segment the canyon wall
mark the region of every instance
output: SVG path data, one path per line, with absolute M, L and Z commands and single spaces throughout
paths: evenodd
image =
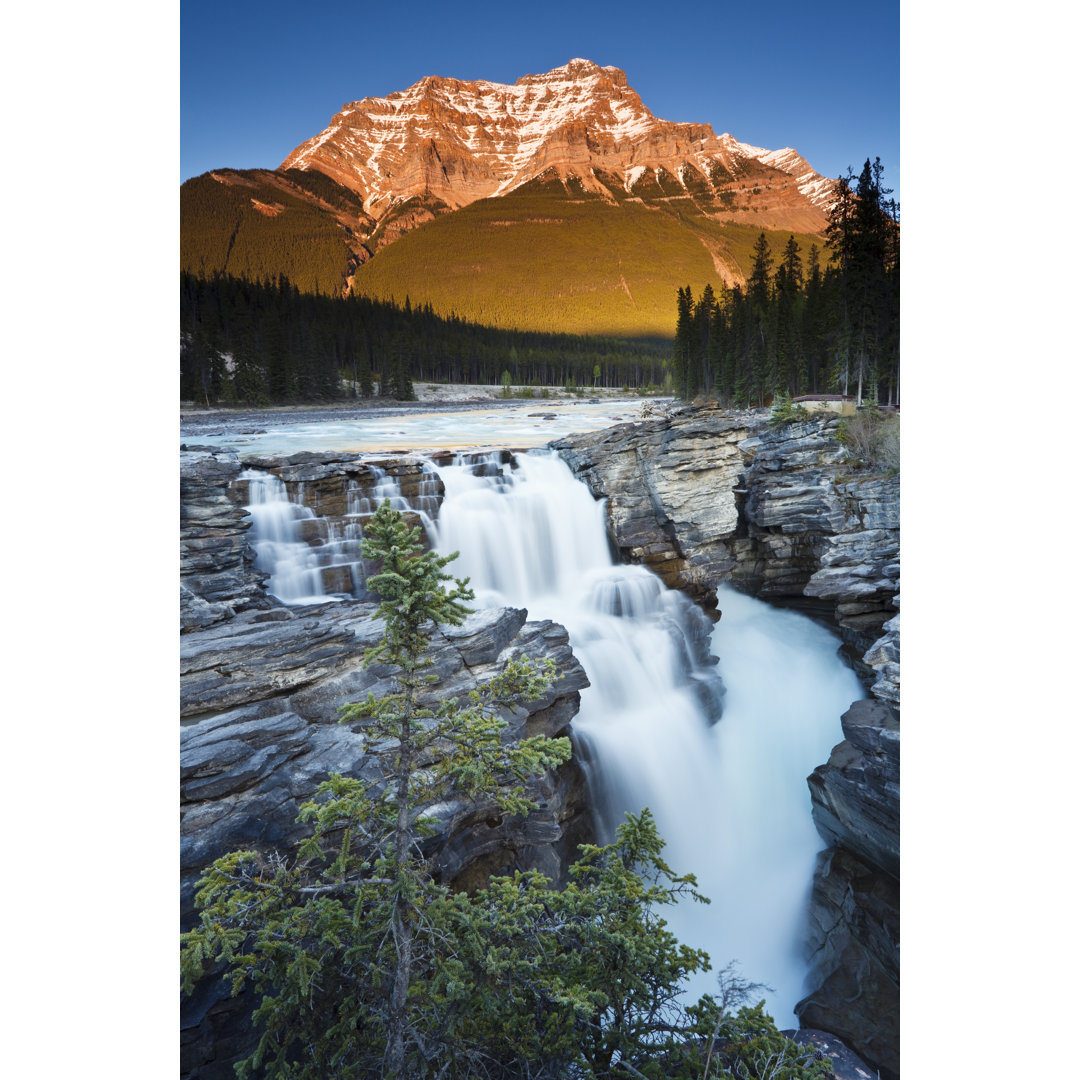
M 796 1008 L 802 1026 L 835 1033 L 892 1080 L 899 1076 L 899 478 L 853 472 L 837 435 L 838 419 L 824 416 L 772 430 L 759 415 L 690 407 L 668 416 L 561 440 L 553 445 L 596 496 L 606 498 L 612 542 L 625 560 L 644 564 L 712 610 L 721 584 L 813 616 L 835 628 L 871 696 L 853 704 L 842 719 L 844 738 L 809 779 L 814 819 L 828 847 L 819 857 L 808 922 L 813 968 L 805 997 Z M 192 446 L 181 453 L 181 895 L 184 926 L 193 918 L 193 883 L 211 860 L 238 846 L 285 850 L 297 839 L 296 810 L 331 770 L 370 776 L 361 729 L 337 725 L 338 708 L 386 685 L 386 671 L 362 669 L 358 660 L 374 635 L 358 542 L 345 527 L 358 495 L 373 499 L 386 476 L 416 505 L 437 516 L 441 490 L 416 457 L 363 462 L 357 454 L 302 454 L 247 462 L 278 477 L 313 516 L 302 524 L 306 542 L 323 554 L 317 573 L 326 592 L 353 592 L 354 602 L 285 607 L 268 595 L 249 542 L 251 487 L 235 454 Z M 443 878 L 467 887 L 493 872 L 535 866 L 558 880 L 578 843 L 591 837 L 584 776 L 574 760 L 534 788 L 542 809 L 524 822 L 497 820 L 488 807 L 447 807 L 431 848 Z M 514 733 L 565 734 L 587 680 L 558 624 L 529 620 L 520 608 L 475 613 L 464 626 L 435 636 L 434 652 L 440 695 L 470 689 L 517 651 L 556 659 L 559 678 L 548 697 L 513 717 Z M 223 1078 L 246 1046 L 251 1002 L 228 998 L 220 980 L 206 979 L 182 1009 L 182 1072 L 200 1080 Z
M 812 968 L 805 998 L 795 1007 L 802 1026 L 835 1033 L 892 1080 L 899 1076 L 899 477 L 856 472 L 837 437 L 840 419 L 828 414 L 772 429 L 761 414 L 735 414 L 708 407 L 688 407 L 655 419 L 566 438 L 552 444 L 597 497 L 607 499 L 611 540 L 626 560 L 650 566 L 671 587 L 683 589 L 709 609 L 717 608 L 716 588 L 723 583 L 773 604 L 794 608 L 830 625 L 842 638 L 847 656 L 871 695 L 853 704 L 842 719 L 844 739 L 808 780 L 815 823 L 828 847 L 819 856 L 808 919 Z
M 371 602 L 323 603 L 287 608 L 267 595 L 247 541 L 250 519 L 244 508 L 249 492 L 235 453 L 188 449 L 181 454 L 181 659 L 180 696 L 181 926 L 185 929 L 194 923 L 194 884 L 211 861 L 236 848 L 289 851 L 303 833 L 295 820 L 300 806 L 333 771 L 377 781 L 378 768 L 366 748 L 362 724 L 338 724 L 340 706 L 390 689 L 390 671 L 384 666 L 361 667 L 361 656 L 379 635 Z M 441 879 L 466 888 L 492 874 L 536 867 L 559 882 L 579 843 L 594 840 L 581 768 L 575 759 L 532 783 L 529 793 L 540 807 L 526 819 L 507 817 L 492 804 L 442 804 L 430 849 Z M 570 650 L 565 629 L 550 621 L 529 621 L 523 608 L 476 611 L 464 624 L 435 634 L 431 655 L 440 697 L 465 694 L 500 670 L 514 655 L 554 659 L 558 678 L 544 698 L 508 712 L 509 737 L 567 734 L 588 678 Z M 228 984 L 210 972 L 181 1008 L 181 1074 L 201 1080 L 232 1078 L 232 1063 L 249 1051 L 251 1000 L 229 997 Z M 404 491 L 423 482 L 416 460 L 386 461 L 378 471 L 359 464 L 355 455 L 297 455 L 263 463 L 328 515 L 311 526 L 314 541 L 344 509 L 344 491 L 355 478 L 373 495 L 380 475 L 397 472 Z

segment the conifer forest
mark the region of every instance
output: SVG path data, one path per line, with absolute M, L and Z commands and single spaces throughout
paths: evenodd
M 792 235 L 782 250 L 774 250 L 762 230 L 746 284 L 678 288 L 673 342 L 654 339 L 629 340 L 508 330 L 470 323 L 454 315 L 442 318 L 426 305 L 305 293 L 283 276 L 259 281 L 219 276 L 204 278 L 181 272 L 181 399 L 201 403 L 267 404 L 378 396 L 410 401 L 413 381 L 564 387 L 602 386 L 665 391 L 687 401 L 701 396 L 736 406 L 764 406 L 778 396 L 837 393 L 885 406 L 899 403 L 899 208 L 884 185 L 880 158 L 837 180 L 823 244 L 804 250 Z

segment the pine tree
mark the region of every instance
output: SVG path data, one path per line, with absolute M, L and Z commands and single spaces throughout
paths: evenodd
M 899 257 L 896 202 L 885 198 L 891 192 L 883 186 L 883 167 L 878 157 L 873 164 L 867 159 L 856 181 L 849 168 L 847 177 L 840 177 L 834 189 L 834 203 L 830 211 L 827 238 L 838 271 L 839 301 L 835 347 L 837 371 L 846 389 L 850 377 L 856 384 L 857 400 L 861 403 L 866 383 L 876 382 L 879 370 L 898 370 L 898 336 L 894 330 L 898 312 L 899 278 L 893 273 Z
M 677 312 L 676 335 L 672 363 L 672 382 L 675 395 L 685 400 L 690 400 L 694 395 L 696 385 L 695 372 L 695 345 L 694 302 L 690 285 L 677 291 Z
M 799 244 L 790 235 L 775 280 L 776 323 L 778 374 L 777 388 L 784 389 L 789 395 L 800 393 L 806 383 L 806 369 L 800 329 L 801 311 L 804 302 L 802 265 Z
M 363 722 L 366 743 L 384 757 L 385 785 L 377 786 L 334 774 L 302 808 L 300 818 L 314 827 L 294 863 L 240 851 L 218 860 L 199 884 L 200 927 L 182 936 L 182 976 L 189 993 L 209 959 L 232 965 L 234 988 L 251 979 L 264 996 L 255 1016 L 264 1032 L 241 1074 L 263 1065 L 271 1075 L 317 1080 L 333 1076 L 381 1075 L 396 1079 L 426 1075 L 441 1042 L 438 1006 L 426 988 L 440 943 L 429 913 L 447 894 L 434 880 L 420 845 L 432 828 L 423 811 L 446 798 L 493 801 L 501 813 L 524 814 L 535 806 L 524 791 L 527 778 L 564 763 L 570 756 L 569 740 L 537 736 L 504 746 L 501 708 L 514 701 L 538 699 L 552 683 L 554 664 L 512 659 L 500 674 L 470 694 L 466 705 L 450 698 L 431 708 L 422 697 L 433 681 L 427 654 L 436 626 L 461 624 L 473 594 L 467 583 L 442 572 L 453 557 L 423 551 L 418 527 L 409 527 L 386 500 L 366 526 L 361 553 L 381 566 L 367 585 L 384 598 L 373 616 L 383 621 L 382 639 L 364 653 L 364 665 L 385 664 L 397 680 L 397 692 L 345 707 L 342 722 Z
M 711 337 L 713 326 L 713 314 L 717 304 L 711 284 L 706 283 L 694 311 L 694 319 L 696 326 L 696 332 L 694 345 L 695 379 L 698 386 L 705 394 L 709 394 L 712 388 Z
M 753 394 L 760 404 L 764 404 L 765 398 L 775 385 L 775 338 L 772 331 L 774 307 L 771 302 L 770 271 L 773 264 L 773 256 L 763 230 L 754 246 L 754 260 L 747 286 L 752 337 L 750 347 L 750 380 Z

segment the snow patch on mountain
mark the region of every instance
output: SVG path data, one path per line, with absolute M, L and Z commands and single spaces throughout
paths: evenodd
M 791 147 L 775 151 L 740 142 L 728 133 L 718 137 L 708 124 L 676 123 L 659 119 L 645 106 L 620 69 L 575 58 L 545 74 L 521 76 L 513 85 L 429 76 L 405 90 L 346 104 L 322 133 L 298 147 L 281 166 L 322 170 L 361 195 L 365 210 L 384 205 L 388 197 L 431 193 L 453 209 L 484 197 L 503 195 L 553 168 L 557 176 L 577 175 L 589 189 L 604 193 L 596 172 L 620 175 L 628 192 L 648 170 L 670 172 L 685 188 L 687 167 L 710 177 L 717 162 L 730 172 L 739 158 L 753 158 L 795 177 L 799 191 L 816 207 L 827 205 L 829 185 Z

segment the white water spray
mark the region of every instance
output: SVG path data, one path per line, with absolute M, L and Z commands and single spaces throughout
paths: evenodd
M 723 718 L 717 723 L 720 690 L 714 670 L 695 661 L 691 640 L 710 631 L 702 612 L 644 568 L 614 563 L 607 542 L 603 508 L 558 457 L 534 453 L 520 456 L 515 472 L 492 458 L 459 462 L 440 471 L 447 489 L 437 532 L 440 552 L 461 551 L 453 572 L 470 577 L 481 605 L 524 605 L 533 617 L 561 621 L 590 680 L 572 727 L 588 748 L 590 787 L 606 839 L 626 812 L 649 806 L 667 843 L 665 858 L 677 872 L 694 872 L 710 906 L 684 902 L 668 919 L 679 940 L 708 951 L 715 969 L 735 959 L 745 977 L 768 985 L 767 1007 L 781 1027 L 797 1026 L 793 1011 L 807 971 L 801 941 L 816 852 L 824 846 L 812 823 L 806 778 L 843 736 L 838 718 L 862 692 L 856 676 L 837 658 L 838 639 L 805 617 L 775 609 L 727 589 L 720 592 L 723 617 L 711 635 L 724 683 Z M 690 996 L 716 990 L 714 973 L 696 976 Z
M 256 554 L 256 567 L 270 574 L 267 590 L 287 605 L 302 605 L 341 600 L 358 594 L 367 580 L 360 545 L 363 538 L 363 522 L 387 499 L 395 510 L 415 512 L 430 539 L 434 531 L 433 519 L 438 510 L 438 476 L 430 462 L 422 461 L 422 476 L 416 483 L 417 492 L 410 503 L 402 494 L 398 481 L 375 463 L 366 464 L 375 482 L 369 487 L 352 480 L 346 493 L 346 513 L 337 521 L 320 518 L 303 502 L 303 483 L 299 484 L 295 499 L 291 499 L 286 485 L 276 474 L 248 469 L 239 478 L 248 482 L 249 502 L 246 507 L 253 520 L 251 545 Z
M 284 483 L 275 475 L 247 469 L 240 477 L 248 482 L 249 504 L 245 507 L 253 519 L 251 545 L 256 554 L 255 567 L 270 574 L 266 589 L 284 603 L 298 605 L 324 602 L 329 599 L 324 590 L 321 570 L 326 561 L 318 549 L 309 545 L 304 526 L 308 523 L 317 530 L 315 514 L 306 506 L 290 501 Z
M 591 680 L 572 727 L 587 749 L 590 790 L 605 840 L 626 812 L 649 806 L 667 843 L 665 858 L 678 873 L 693 872 L 711 905 L 681 904 L 668 918 L 681 942 L 707 950 L 715 968 L 737 959 L 744 977 L 773 986 L 766 1005 L 780 1027 L 796 1026 L 792 1008 L 801 996 L 806 967 L 801 941 L 815 855 L 823 845 L 812 823 L 806 777 L 842 738 L 839 717 L 862 692 L 855 675 L 837 658 L 838 639 L 806 618 L 722 589 L 719 604 L 724 616 L 714 630 L 695 606 L 642 567 L 615 564 L 607 540 L 604 508 L 556 455 L 536 452 L 518 456 L 516 469 L 502 463 L 500 454 L 463 456 L 438 471 L 447 492 L 435 525 L 431 506 L 406 504 L 390 477 L 380 477 L 376 499 L 389 496 L 397 509 L 416 509 L 440 553 L 461 552 L 451 572 L 470 577 L 478 606 L 524 605 L 533 619 L 550 618 L 566 625 L 574 650 Z M 358 549 L 359 531 L 310 549 L 300 534 L 315 527 L 309 510 L 290 502 L 278 478 L 252 472 L 251 496 L 259 563 L 272 574 L 270 590 L 290 604 L 326 600 L 320 578 L 328 557 L 346 559 Z M 693 643 L 710 637 L 719 668 L 697 661 Z M 694 977 L 690 997 L 715 990 L 715 976 L 710 972 Z M 370 513 L 376 506 L 357 497 L 348 514 Z

